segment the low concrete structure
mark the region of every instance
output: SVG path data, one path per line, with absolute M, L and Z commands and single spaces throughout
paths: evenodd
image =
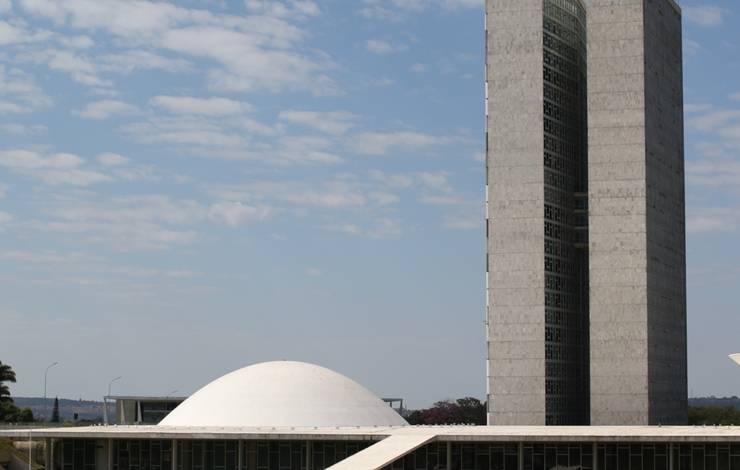
M 44 429 L 30 431 L 1 431 L 0 436 L 55 442 L 55 454 L 49 457 L 47 468 L 57 470 L 132 470 L 136 468 L 158 468 L 162 470 L 279 470 L 283 469 L 318 470 L 440 469 L 477 470 L 550 470 L 558 465 L 583 469 L 600 470 L 740 470 L 740 427 L 641 427 L 451 426 L 290 427 L 231 427 L 101 426 L 84 428 Z M 88 456 L 81 461 L 73 460 L 81 454 Z M 204 456 L 212 453 L 213 465 Z M 224 463 L 216 466 L 215 461 L 222 459 Z
M 274 362 L 244 368 L 211 383 L 192 396 L 159 425 L 2 430 L 0 435 L 21 441 L 42 442 L 49 451 L 45 458 L 45 470 L 446 470 L 548 470 L 569 468 L 584 470 L 740 470 L 740 427 L 649 427 L 443 426 L 409 426 L 398 414 L 364 387 L 337 373 L 310 364 L 291 362 Z
M 128 425 L 139 424 L 158 424 L 181 403 L 186 400 L 186 397 L 177 397 L 129 396 L 106 396 L 104 399 L 104 405 L 105 419 L 106 423 L 110 423 L 107 415 L 108 411 L 108 404 L 110 401 L 114 402 L 116 411 L 115 422 L 110 424 Z

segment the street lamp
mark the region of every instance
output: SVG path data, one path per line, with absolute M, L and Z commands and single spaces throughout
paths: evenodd
M 735 353 L 737 354 L 732 354 L 728 357 L 732 360 L 739 365 L 740 365 L 740 353 Z
M 45 371 L 44 378 L 44 405 L 45 411 L 48 411 L 47 394 L 47 383 L 48 373 L 51 368 L 59 364 L 58 362 L 54 362 L 47 367 Z
M 118 376 L 110 381 L 108 387 L 108 392 L 106 397 L 104 397 L 104 421 L 106 425 L 109 424 L 108 413 L 108 404 L 107 400 L 111 395 L 111 388 L 113 383 L 121 379 L 122 377 L 123 376 Z

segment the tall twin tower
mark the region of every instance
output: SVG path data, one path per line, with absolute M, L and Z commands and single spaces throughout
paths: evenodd
M 681 10 L 673 0 L 487 0 L 487 285 L 489 422 L 504 425 L 608 425 L 681 424 L 687 422 L 687 395 L 684 168 Z

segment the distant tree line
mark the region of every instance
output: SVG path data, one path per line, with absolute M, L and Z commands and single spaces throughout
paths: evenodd
M 487 421 L 487 411 L 486 403 L 472 397 L 465 397 L 454 401 L 450 400 L 446 400 L 437 402 L 431 407 L 426 409 L 412 411 L 406 416 L 406 420 L 412 425 L 486 425 Z
M 740 410 L 732 406 L 691 406 L 689 409 L 689 424 L 694 425 L 731 425 L 735 426 L 740 425 Z
M 28 408 L 20 409 L 15 405 L 11 396 L 8 383 L 16 383 L 16 375 L 11 366 L 4 364 L 0 360 L 0 422 L 11 423 L 29 423 L 34 421 L 34 417 L 32 411 Z
M 405 416 L 410 425 L 487 425 L 487 408 L 486 403 L 472 397 L 467 397 L 455 400 L 446 400 L 437 402 L 430 408 L 411 411 Z M 732 406 L 690 406 L 688 412 L 690 425 L 700 426 L 705 425 L 710 426 L 714 425 L 723 426 L 740 426 L 740 410 Z

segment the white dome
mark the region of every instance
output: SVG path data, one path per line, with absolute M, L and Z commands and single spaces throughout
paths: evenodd
M 350 379 L 323 367 L 299 362 L 281 361 L 263 363 L 243 368 L 222 377 L 207 385 L 182 403 L 161 422 L 160 426 L 249 427 L 339 427 L 362 426 L 402 426 L 408 424 L 401 416 L 371 392 Z

